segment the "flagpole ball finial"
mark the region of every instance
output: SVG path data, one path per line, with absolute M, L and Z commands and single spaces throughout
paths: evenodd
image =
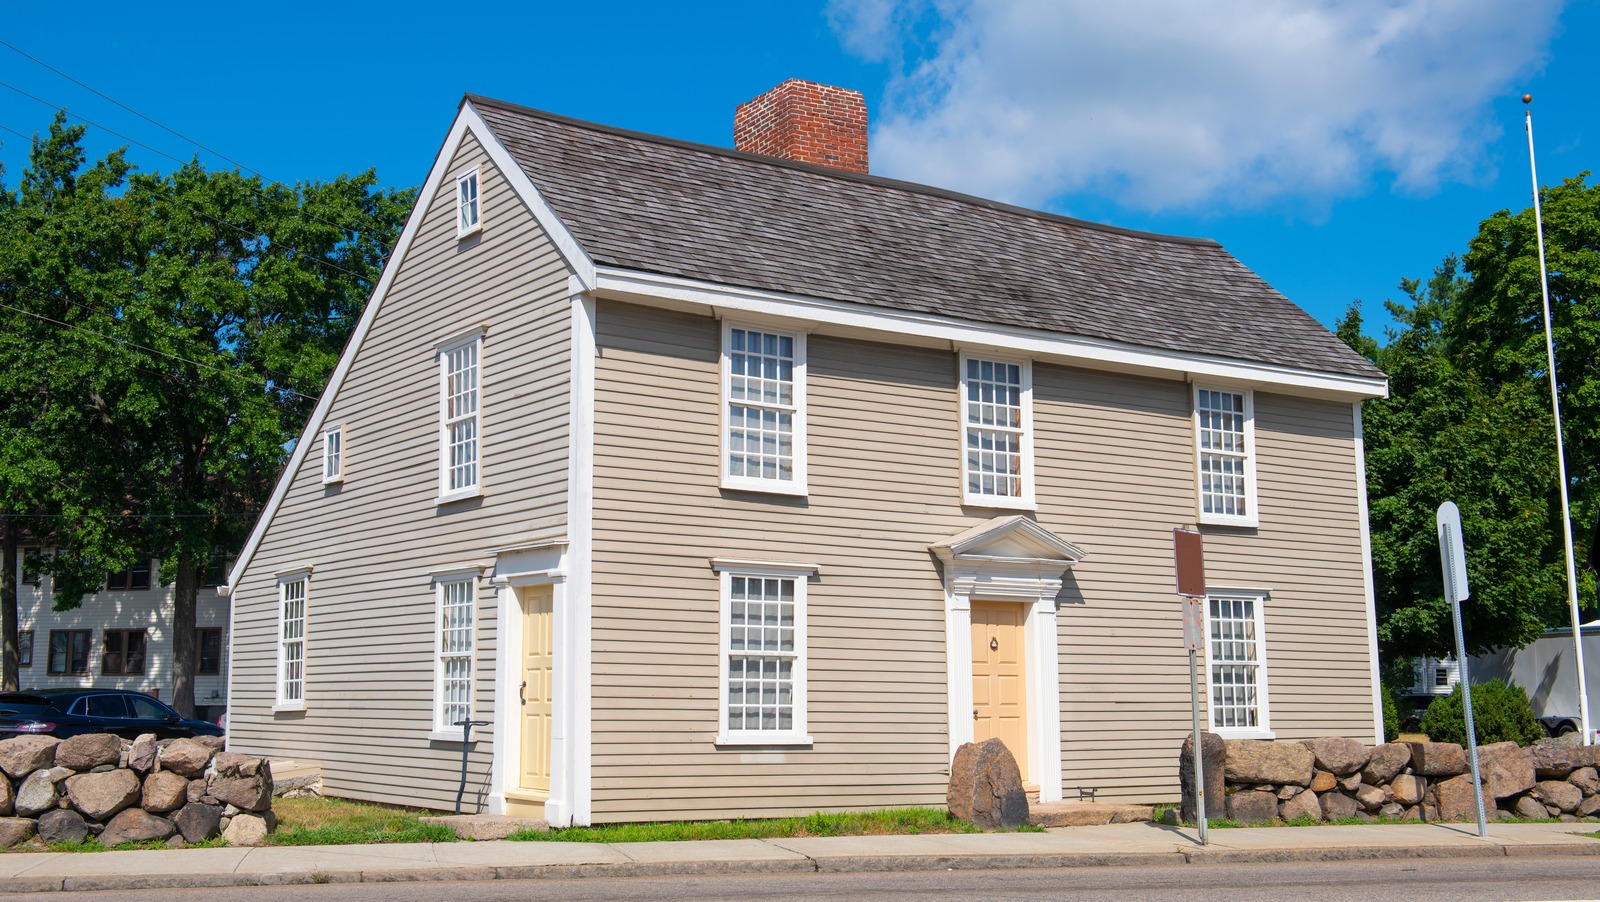
M 1525 93 L 1522 97 L 1522 101 L 1526 104 L 1531 104 L 1532 99 L 1532 95 Z

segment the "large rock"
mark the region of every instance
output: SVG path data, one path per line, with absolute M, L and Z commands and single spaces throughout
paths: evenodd
M 166 839 L 177 832 L 177 828 L 170 820 L 144 811 L 138 808 L 130 808 L 119 813 L 108 822 L 99 837 L 102 844 L 109 847 L 129 842 L 143 842 Z
M 147 773 L 154 768 L 157 754 L 156 735 L 152 733 L 145 733 L 136 737 L 129 748 L 128 755 L 128 766 L 141 773 Z
M 1346 820 L 1355 817 L 1359 808 L 1356 800 L 1339 792 L 1331 792 L 1321 795 L 1320 802 L 1323 816 L 1326 820 L 1333 821 Z
M 1406 743 L 1386 743 L 1375 747 L 1371 750 L 1368 761 L 1361 771 L 1361 775 L 1364 782 L 1371 785 L 1382 785 L 1388 783 L 1411 762 L 1411 746 Z
M 13 803 L 13 813 L 19 817 L 30 818 L 56 807 L 59 800 L 55 782 L 51 779 L 49 770 L 35 770 L 18 787 Z
M 1472 776 L 1468 773 L 1442 781 L 1436 784 L 1438 803 L 1438 820 L 1446 822 L 1459 821 L 1475 821 L 1477 817 Z M 1484 806 L 1487 818 L 1495 807 L 1494 800 L 1484 792 Z
M 222 810 L 221 806 L 192 802 L 185 805 L 171 818 L 187 843 L 196 843 L 214 837 L 220 832 L 220 823 Z
M 219 801 L 249 812 L 260 812 L 270 807 L 272 796 L 272 784 L 270 774 L 263 772 L 250 777 L 217 780 L 209 787 L 209 795 Z M 1013 758 L 1011 768 L 1017 771 L 1017 788 L 1021 787 L 1020 772 Z M 1023 823 L 1026 823 L 1026 798 L 1024 794 L 1023 799 Z M 952 766 L 952 786 L 954 782 L 954 766 Z
M 1313 777 L 1315 764 L 1313 752 L 1301 743 L 1280 743 L 1256 740 L 1228 740 L 1226 744 L 1226 778 L 1229 783 L 1260 784 L 1289 784 L 1308 787 Z
M 1593 795 L 1585 798 L 1579 805 L 1575 813 L 1580 816 L 1585 817 L 1595 816 L 1600 810 L 1600 795 Z
M 1513 743 L 1508 743 L 1509 749 L 1499 744 L 1481 750 L 1479 766 L 1489 797 L 1498 800 L 1518 795 L 1532 788 L 1535 783 L 1535 769 L 1532 758 L 1527 750 L 1519 748 Z
M 1424 784 L 1422 778 L 1408 774 L 1396 775 L 1390 782 L 1393 801 L 1405 806 L 1413 806 L 1422 801 L 1424 790 Z
M 103 821 L 139 801 L 142 787 L 139 779 L 132 771 L 119 769 L 101 773 L 80 774 L 66 779 L 67 795 L 71 805 L 92 821 Z
M 1309 786 L 1310 792 L 1323 793 L 1332 790 L 1339 785 L 1339 780 L 1333 773 L 1323 770 L 1316 771 Z
M 1586 796 L 1593 795 L 1600 791 L 1600 773 L 1593 767 L 1585 767 L 1574 769 L 1566 779 L 1581 790 Z
M 53 737 L 26 735 L 0 741 L 0 770 L 15 780 L 21 780 L 34 771 L 52 766 L 55 759 L 55 748 L 61 741 Z
M 75 810 L 58 808 L 44 813 L 38 818 L 37 829 L 39 837 L 46 843 L 66 842 L 71 843 L 82 842 L 89 834 L 89 829 L 83 817 Z
M 1528 794 L 1517 799 L 1512 809 L 1514 814 L 1519 817 L 1532 820 L 1546 819 L 1548 814 L 1543 803 Z
M 188 778 L 196 777 L 204 772 L 212 756 L 212 751 L 208 746 L 193 739 L 186 738 L 177 740 L 160 748 L 157 756 L 158 764 L 161 770 L 172 771 Z
M 1259 823 L 1271 821 L 1279 814 L 1278 801 L 1274 793 L 1257 790 L 1248 790 L 1228 794 L 1226 801 L 1226 813 L 1229 820 L 1241 823 Z
M 145 810 L 157 813 L 169 812 L 181 807 L 187 802 L 189 779 L 168 770 L 148 774 L 143 783 L 141 805 Z
M 222 834 L 228 845 L 241 846 L 250 846 L 259 845 L 265 838 L 268 832 L 266 822 L 261 816 L 241 814 L 232 818 Z M 992 739 L 985 742 L 999 742 Z M 975 744 L 969 743 L 961 748 Z M 1012 763 L 1015 768 L 1014 758 Z
M 261 757 L 223 751 L 216 754 L 212 764 L 217 776 L 228 777 L 254 776 L 264 767 L 270 768 L 270 764 Z
M 122 739 L 116 735 L 105 733 L 93 733 L 75 736 L 64 740 L 56 747 L 55 765 L 78 771 L 87 771 L 102 765 L 115 765 L 119 763 L 122 747 Z
M 1202 732 L 1202 765 L 1205 782 L 1206 814 L 1208 819 L 1220 819 L 1226 815 L 1226 741 L 1211 732 Z M 1194 788 L 1194 741 L 1192 732 L 1185 740 L 1180 751 L 1179 774 L 1181 798 L 1180 817 L 1184 823 L 1197 823 Z
M 13 815 L 15 792 L 9 778 L 0 774 L 0 817 L 8 817 Z
M 951 813 L 958 818 L 988 829 L 1012 829 L 1028 822 L 1029 812 L 1019 768 L 1014 757 L 1001 740 L 993 738 L 980 743 L 967 743 L 958 748 L 951 770 L 946 799 Z M 237 841 L 230 835 L 241 820 L 260 822 L 261 837 L 265 835 L 265 823 L 261 818 L 242 815 L 234 818 L 225 834 L 230 844 L 252 844 Z M 227 781 L 244 784 L 255 782 L 255 787 L 240 786 L 242 797 L 260 804 L 261 781 L 251 780 Z M 218 791 L 221 782 L 212 788 L 212 796 L 249 810 L 260 810 L 223 797 Z M 266 782 L 266 803 L 270 803 L 270 776 Z
M 1286 821 L 1292 820 L 1303 817 L 1309 817 L 1315 820 L 1320 820 L 1322 816 L 1320 802 L 1316 793 L 1309 791 L 1304 791 L 1284 802 L 1280 808 L 1280 816 Z
M 1461 746 L 1453 743 L 1415 742 L 1410 744 L 1411 750 L 1411 766 L 1415 774 L 1427 777 L 1452 777 L 1466 773 L 1468 766 L 1465 749 Z
M 31 818 L 0 818 L 0 849 L 8 849 L 25 842 L 34 836 L 36 832 L 36 822 Z
M 1537 783 L 1534 794 L 1548 805 L 1556 808 L 1563 813 L 1572 813 L 1577 809 L 1583 800 L 1582 790 L 1566 781 L 1550 780 Z
M 1366 811 L 1375 811 L 1379 809 L 1387 802 L 1388 798 L 1382 789 L 1372 786 L 1362 785 L 1355 791 L 1355 799 Z
M 1372 750 L 1358 741 L 1342 737 L 1324 737 L 1303 742 L 1313 753 L 1316 767 L 1342 777 L 1355 773 L 1367 764 Z
M 214 754 L 222 751 L 225 746 L 225 741 L 223 737 L 219 736 L 196 736 L 193 740 L 208 748 Z

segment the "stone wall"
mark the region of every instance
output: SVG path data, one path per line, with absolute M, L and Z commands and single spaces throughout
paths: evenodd
M 1332 821 L 1355 819 L 1373 821 L 1385 817 L 1408 821 L 1469 821 L 1477 819 L 1467 752 L 1461 745 L 1429 742 L 1393 743 L 1370 747 L 1350 739 L 1330 737 L 1299 742 L 1232 740 L 1225 741 L 1225 816 L 1232 821 L 1251 823 L 1302 818 Z M 1486 817 L 1600 821 L 1600 746 L 1567 748 L 1541 744 L 1526 748 L 1507 742 L 1478 748 Z M 1185 798 L 1192 798 L 1192 783 L 1181 785 Z M 1208 813 L 1216 817 L 1218 805 L 1208 802 Z
M 271 807 L 273 784 L 269 763 L 264 759 L 222 751 L 222 738 L 207 737 L 157 741 L 153 734 L 144 734 L 131 741 L 111 734 L 88 734 L 61 740 L 44 736 L 21 736 L 0 741 L 0 849 L 29 843 L 78 842 L 93 836 L 106 847 L 128 842 L 163 841 L 174 847 L 222 836 L 231 844 L 256 844 L 277 826 Z

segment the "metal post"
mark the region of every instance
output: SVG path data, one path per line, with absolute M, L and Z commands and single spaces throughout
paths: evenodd
M 1193 723 L 1195 798 L 1199 840 L 1202 845 L 1208 845 L 1208 828 L 1203 761 L 1203 738 L 1200 727 L 1196 654 L 1192 646 L 1188 652 L 1191 683 L 1191 702 Z
M 1459 683 L 1462 689 L 1465 725 L 1469 750 L 1479 837 L 1487 838 L 1486 815 L 1483 800 L 1481 776 L 1471 699 L 1469 678 L 1460 606 L 1455 585 L 1455 569 L 1453 563 L 1455 544 L 1450 525 L 1446 524 L 1443 528 L 1445 534 L 1442 549 L 1447 561 L 1444 571 L 1446 594 L 1451 603 L 1453 616 L 1457 658 L 1460 672 Z
M 1547 368 L 1552 398 L 1558 470 L 1558 484 L 1562 506 L 1562 521 L 1570 615 L 1573 633 L 1580 722 L 1584 745 L 1592 744 L 1581 630 L 1581 616 L 1578 597 L 1573 535 L 1571 525 L 1556 367 L 1553 349 L 1553 341 L 1539 187 L 1534 160 L 1534 146 L 1531 122 L 1531 109 L 1524 114 L 1528 142 L 1543 302 L 1543 317 L 1547 355 Z M 1523 95 L 1524 104 L 1531 103 L 1531 95 Z
M 470 733 L 473 726 L 479 726 L 488 725 L 487 721 L 464 720 L 454 722 L 454 724 L 463 727 L 461 777 L 455 802 L 454 814 L 460 815 L 462 801 L 467 782 L 468 757 L 470 749 Z

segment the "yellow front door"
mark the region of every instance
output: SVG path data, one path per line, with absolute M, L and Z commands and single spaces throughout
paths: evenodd
M 1024 782 L 1030 782 L 1027 749 L 1027 726 L 1025 696 L 1023 605 L 1015 603 L 973 601 L 971 605 L 974 721 L 974 740 L 980 742 L 993 738 L 1001 739 L 1016 759 Z
M 552 721 L 552 684 L 554 664 L 552 622 L 552 589 L 547 586 L 527 588 L 523 596 L 523 649 L 521 698 L 520 702 L 521 736 L 520 801 L 531 801 L 542 796 L 547 798 L 550 786 L 550 741 Z

